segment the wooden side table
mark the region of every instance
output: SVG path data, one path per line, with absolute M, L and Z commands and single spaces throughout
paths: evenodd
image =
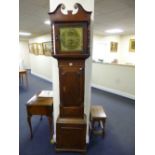
M 28 101 L 26 105 L 27 111 L 27 118 L 30 130 L 31 135 L 31 139 L 33 138 L 32 129 L 31 123 L 31 119 L 32 115 L 42 115 L 40 116 L 44 115 L 48 117 L 49 124 L 50 134 L 52 137 L 52 121 L 53 105 L 53 98 L 51 97 L 38 97 L 38 94 L 40 93 L 36 94 Z
M 28 79 L 27 70 L 25 69 L 20 69 L 19 72 L 19 79 L 22 85 L 23 83 L 24 85 L 24 77 L 26 81 L 26 86 L 28 89 Z

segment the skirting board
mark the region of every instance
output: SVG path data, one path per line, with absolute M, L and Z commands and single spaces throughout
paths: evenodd
M 114 89 L 109 88 L 102 86 L 94 84 L 90 84 L 92 85 L 90 86 L 104 91 L 112 93 L 118 95 L 129 98 L 130 99 L 131 99 L 135 100 L 135 96 L 125 92 Z
M 48 78 L 37 73 L 31 71 L 31 75 L 32 74 L 38 77 L 48 81 L 48 82 L 52 82 L 52 80 Z

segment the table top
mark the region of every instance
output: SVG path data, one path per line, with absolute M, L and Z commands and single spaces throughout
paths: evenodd
M 28 71 L 25 69 L 19 69 L 19 73 L 26 73 Z
M 38 94 L 40 93 L 38 93 L 36 94 L 27 101 L 27 106 L 52 106 L 53 104 L 53 97 L 38 97 Z

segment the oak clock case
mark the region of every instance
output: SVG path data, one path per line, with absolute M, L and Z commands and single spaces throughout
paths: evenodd
M 61 3 L 54 12 L 49 13 L 50 19 L 52 24 L 51 27 L 51 31 L 53 43 L 53 52 L 52 56 L 58 60 L 59 74 L 59 80 L 60 102 L 60 113 L 56 123 L 56 151 L 69 151 L 86 152 L 86 116 L 84 113 L 84 95 L 85 63 L 85 59 L 90 56 L 89 49 L 89 40 L 90 20 L 91 12 L 85 11 L 80 4 L 75 4 L 75 9 L 77 10 L 76 14 L 72 14 L 72 11 L 68 11 L 68 14 L 63 14 L 62 11 L 66 7 Z

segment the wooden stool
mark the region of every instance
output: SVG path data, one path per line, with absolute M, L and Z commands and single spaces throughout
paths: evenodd
M 95 134 L 101 133 L 100 131 L 102 131 L 102 135 L 103 133 L 104 135 L 105 129 L 105 124 L 107 116 L 106 115 L 104 110 L 102 106 L 98 105 L 93 105 L 95 106 L 91 106 L 90 113 L 90 120 L 91 122 L 89 123 L 93 126 L 89 127 L 93 130 L 93 133 L 97 133 Z M 99 126 L 101 130 L 98 131 L 95 130 L 95 122 L 98 122 Z
M 41 115 L 41 119 L 42 119 L 42 115 L 44 115 L 48 117 L 50 132 L 51 137 L 52 135 L 51 136 L 52 130 L 52 120 L 53 104 L 53 98 L 51 97 L 38 97 L 38 95 L 39 93 L 35 95 L 27 102 L 26 106 L 27 110 L 27 118 L 30 130 L 31 136 L 31 140 L 33 136 L 32 132 L 31 119 L 32 114 L 33 115 Z

